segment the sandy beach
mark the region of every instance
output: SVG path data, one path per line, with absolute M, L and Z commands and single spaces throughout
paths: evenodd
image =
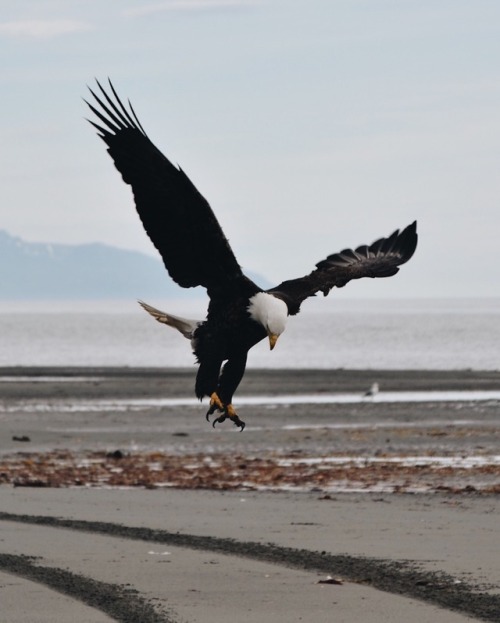
M 227 421 L 214 429 L 205 420 L 206 405 L 192 399 L 194 370 L 91 368 L 1 368 L 0 373 L 0 588 L 3 622 L 72 621 L 210 622 L 214 621 L 458 622 L 469 620 L 500 621 L 500 568 L 498 564 L 500 469 L 499 452 L 500 372 L 449 371 L 249 370 L 234 402 L 247 425 L 242 433 Z M 374 398 L 363 395 L 375 381 L 381 389 Z

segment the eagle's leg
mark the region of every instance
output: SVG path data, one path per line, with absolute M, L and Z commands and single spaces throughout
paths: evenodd
M 229 358 L 223 368 L 219 379 L 217 391 L 215 393 L 219 401 L 223 406 L 222 410 L 219 405 L 219 411 L 222 411 L 221 415 L 213 421 L 213 426 L 217 423 L 222 423 L 226 419 L 230 419 L 241 431 L 245 428 L 245 424 L 238 416 L 232 404 L 232 397 L 242 378 L 245 370 L 247 358 L 247 351 L 233 353 Z M 211 413 L 215 411 L 214 407 Z
M 207 358 L 201 359 L 201 356 L 197 355 L 201 360 L 196 379 L 195 390 L 196 395 L 201 401 L 204 396 L 210 396 L 210 404 L 206 416 L 208 422 L 210 417 L 215 411 L 223 412 L 225 405 L 219 396 L 218 387 L 218 383 L 222 361 L 221 359 Z
M 217 411 L 220 415 L 212 422 L 213 426 L 218 423 L 222 423 L 228 418 L 243 431 L 245 424 L 238 416 L 232 404 L 232 397 L 243 376 L 246 364 L 247 354 L 245 352 L 232 355 L 225 364 L 220 375 L 217 374 L 220 369 L 220 363 L 210 360 L 206 360 L 201 363 L 198 371 L 196 383 L 196 394 L 200 399 L 205 395 L 210 396 L 210 404 L 206 416 L 207 421 L 210 421 L 210 416 Z M 214 377 L 216 373 L 218 378 Z
M 207 421 L 210 421 L 209 418 L 216 410 L 224 413 L 225 409 L 225 405 L 222 402 L 217 393 L 218 392 L 213 392 L 210 397 L 210 405 L 208 410 L 206 416 Z

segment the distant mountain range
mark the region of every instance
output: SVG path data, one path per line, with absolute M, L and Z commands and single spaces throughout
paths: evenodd
M 153 297 L 161 299 L 202 296 L 205 291 L 200 288 L 182 289 L 171 280 L 160 259 L 135 251 L 121 249 L 99 243 L 75 245 L 36 243 L 27 242 L 0 229 L 0 300 L 33 299 L 43 300 L 58 299 L 120 299 Z M 270 287 L 264 278 L 247 273 L 264 288 Z

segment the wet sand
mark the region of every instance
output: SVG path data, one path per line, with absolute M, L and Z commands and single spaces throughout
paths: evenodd
M 206 405 L 191 403 L 169 404 L 168 399 L 191 397 L 195 370 L 2 368 L 0 372 L 0 589 L 8 608 L 8 621 L 69 621 L 110 621 L 334 621 L 358 622 L 424 621 L 450 623 L 471 620 L 500 621 L 500 573 L 498 564 L 500 467 L 496 464 L 500 434 L 500 399 L 384 402 L 383 393 L 445 391 L 500 391 L 500 373 L 463 371 L 249 371 L 234 401 L 248 427 L 241 433 L 227 421 L 214 429 L 204 419 Z M 244 397 L 310 394 L 326 396 L 339 393 L 360 397 L 348 403 L 249 404 Z M 374 381 L 382 390 L 375 399 L 361 397 Z M 21 599 L 27 585 L 36 598 Z

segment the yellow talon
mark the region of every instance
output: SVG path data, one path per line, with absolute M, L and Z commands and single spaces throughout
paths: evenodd
M 233 405 L 232 404 L 224 405 L 215 391 L 210 395 L 210 407 L 206 415 L 207 421 L 210 421 L 209 417 L 214 413 L 217 408 L 222 414 L 211 423 L 214 428 L 216 424 L 224 422 L 228 417 L 236 426 L 240 427 L 241 432 L 245 427 L 245 423 L 239 418 Z
M 224 405 L 215 391 L 211 394 L 210 401 L 210 407 L 216 407 L 218 410 L 223 411 L 224 409 Z

